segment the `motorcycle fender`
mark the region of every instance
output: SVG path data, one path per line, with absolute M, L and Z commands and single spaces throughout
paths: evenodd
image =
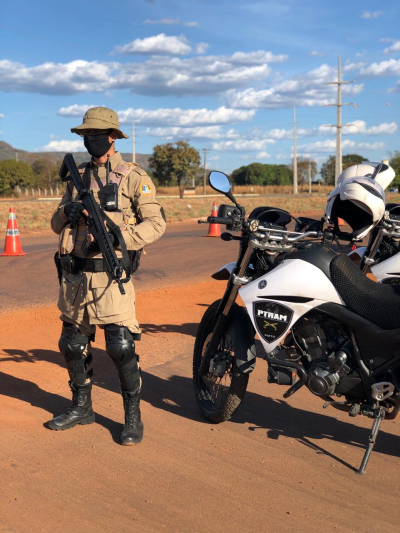
M 214 278 L 212 279 L 221 280 L 228 280 L 232 272 L 236 265 L 236 264 L 237 263 L 233 262 L 227 264 L 222 267 L 210 277 Z
M 241 372 L 248 374 L 254 370 L 256 362 L 255 331 L 250 318 L 245 308 L 235 305 L 232 310 L 232 316 L 228 328 L 228 334 L 230 330 L 234 336 L 236 347 L 236 364 Z

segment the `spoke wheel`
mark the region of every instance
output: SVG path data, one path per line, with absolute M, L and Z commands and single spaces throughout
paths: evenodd
M 193 362 L 193 380 L 196 398 L 198 404 L 203 415 L 212 422 L 217 423 L 230 419 L 241 403 L 246 391 L 249 376 L 238 369 L 235 361 L 236 347 L 235 333 L 234 328 L 228 328 L 220 340 L 217 352 L 210 365 L 210 371 L 203 377 L 198 374 L 198 369 L 212 335 L 215 323 L 214 317 L 219 304 L 218 300 L 209 307 L 202 319 L 196 339 Z

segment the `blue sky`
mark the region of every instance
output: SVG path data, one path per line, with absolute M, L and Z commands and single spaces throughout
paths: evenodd
M 120 115 L 123 130 L 130 135 L 133 121 L 137 130 L 137 153 L 151 153 L 154 144 L 184 139 L 199 149 L 208 148 L 211 167 L 229 171 L 253 161 L 268 163 L 290 163 L 292 155 L 293 105 L 297 109 L 298 154 L 315 159 L 320 164 L 335 151 L 335 130 L 323 125 L 336 123 L 336 108 L 323 106 L 336 101 L 336 88 L 324 83 L 337 80 L 337 56 L 342 55 L 342 78 L 356 81 L 343 89 L 343 101 L 355 104 L 343 108 L 343 123 L 352 123 L 343 132 L 343 153 L 359 153 L 372 160 L 387 158 L 390 151 L 399 150 L 400 86 L 400 9 L 397 1 L 346 1 L 324 2 L 313 0 L 252 1 L 222 0 L 123 0 L 103 1 L 71 0 L 67 3 L 48 0 L 17 0 L 7 5 L 7 14 L 0 22 L 0 139 L 24 150 L 82 150 L 81 140 L 69 130 L 79 124 L 87 107 L 102 105 L 115 109 Z M 131 139 L 117 143 L 121 151 L 131 151 Z

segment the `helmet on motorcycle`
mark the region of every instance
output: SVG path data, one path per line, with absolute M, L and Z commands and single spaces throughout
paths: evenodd
M 346 180 L 357 177 L 361 177 L 372 178 L 381 185 L 384 190 L 386 189 L 393 180 L 395 176 L 395 170 L 388 165 L 384 163 L 372 162 L 366 161 L 360 164 L 351 166 L 342 172 L 338 178 L 337 183 L 338 186 L 342 184 Z
M 334 225 L 335 232 L 356 240 L 364 238 L 369 232 L 381 219 L 385 211 L 385 195 L 382 187 L 375 179 L 368 177 L 357 177 L 355 178 L 349 178 L 341 182 L 329 196 L 325 212 L 325 220 Z M 352 231 L 348 233 L 342 232 L 339 228 L 339 219 L 343 219 L 350 227 Z

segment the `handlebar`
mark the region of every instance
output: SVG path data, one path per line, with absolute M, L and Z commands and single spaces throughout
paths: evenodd
M 233 220 L 231 217 L 218 217 L 210 216 L 207 218 L 207 222 L 209 223 L 216 224 L 228 225 L 232 224 Z

